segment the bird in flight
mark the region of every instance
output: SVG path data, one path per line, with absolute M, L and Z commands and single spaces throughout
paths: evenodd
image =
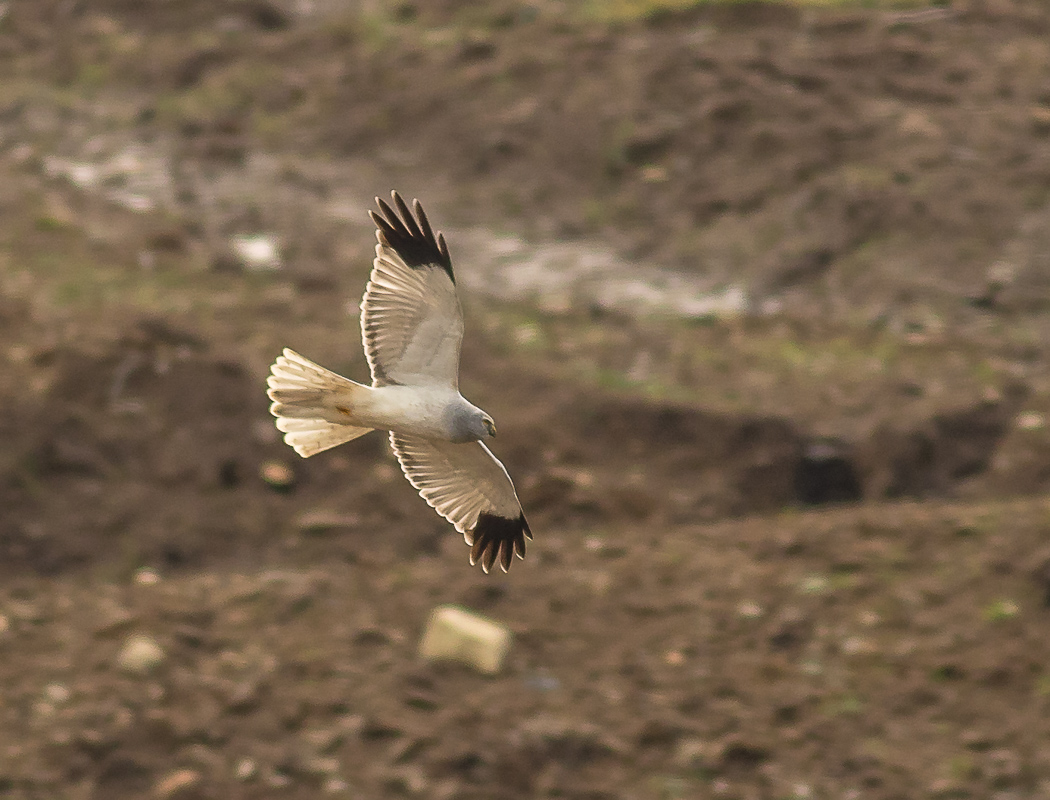
M 486 574 L 497 562 L 507 572 L 515 555 L 524 559 L 527 539 L 533 538 L 508 472 L 483 441 L 497 434 L 493 418 L 461 396 L 458 386 L 459 357 L 464 328 L 449 251 L 440 231 L 435 235 L 418 199 L 412 212 L 398 193 L 392 192 L 393 206 L 376 197 L 379 213 L 369 212 L 377 228 L 376 256 L 361 307 L 363 342 L 373 385 L 362 385 L 329 371 L 286 347 L 272 366 L 267 382 L 272 414 L 287 443 L 304 459 L 375 430 L 389 431 L 390 444 L 405 476 L 427 503 L 461 532 L 469 546 L 471 566 L 479 562 Z

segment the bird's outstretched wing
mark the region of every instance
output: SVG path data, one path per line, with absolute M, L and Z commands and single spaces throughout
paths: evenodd
M 395 210 L 383 200 L 376 198 L 380 213 L 369 212 L 377 227 L 378 244 L 371 274 L 362 303 L 361 323 L 365 350 L 375 386 L 394 384 L 458 386 L 458 370 L 463 321 L 449 253 L 442 234 L 435 235 L 419 202 L 414 200 L 414 215 L 399 194 L 392 192 Z
M 457 528 L 471 547 L 470 564 L 480 563 L 486 573 L 498 561 L 503 571 L 508 571 L 514 555 L 524 559 L 527 538 L 532 536 L 509 475 L 502 464 L 482 442 L 456 444 L 391 433 L 391 446 L 407 478 L 429 505 Z

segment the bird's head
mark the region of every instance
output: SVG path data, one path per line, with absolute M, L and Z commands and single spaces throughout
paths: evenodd
M 496 437 L 496 427 L 492 418 L 487 415 L 483 416 L 481 421 L 485 432 L 486 437 Z
M 450 440 L 454 442 L 461 442 L 482 441 L 494 437 L 496 433 L 496 428 L 491 416 L 482 410 L 464 401 L 460 404 L 453 406 L 450 410 L 451 417 L 450 422 L 451 433 Z

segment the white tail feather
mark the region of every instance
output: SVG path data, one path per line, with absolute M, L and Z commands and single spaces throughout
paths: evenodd
M 277 428 L 285 434 L 284 439 L 301 456 L 305 458 L 368 433 L 371 428 L 354 425 L 354 408 L 364 392 L 371 392 L 370 388 L 349 380 L 316 364 L 286 348 L 271 367 L 271 374 L 268 379 L 268 395 L 273 402 L 269 411 L 277 418 Z

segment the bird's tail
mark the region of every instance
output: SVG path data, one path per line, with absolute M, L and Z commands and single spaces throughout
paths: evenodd
M 355 425 L 355 406 L 370 389 L 325 369 L 289 349 L 285 348 L 271 367 L 271 373 L 267 381 L 269 398 L 273 401 L 269 411 L 277 418 L 276 427 L 285 434 L 285 441 L 301 456 L 305 458 L 368 433 L 372 429 Z

